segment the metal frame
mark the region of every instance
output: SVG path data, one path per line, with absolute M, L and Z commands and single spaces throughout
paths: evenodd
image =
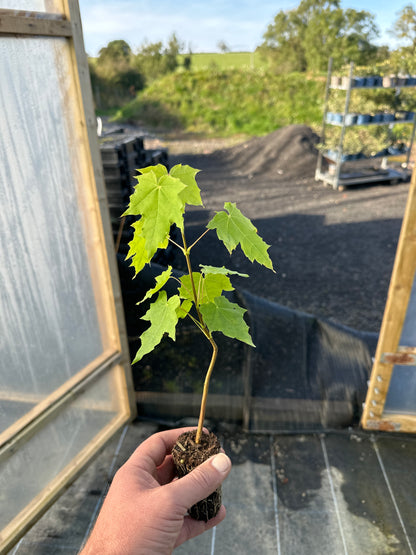
M 399 87 L 383 87 L 379 86 L 367 87 L 354 87 L 353 82 L 354 62 L 350 63 L 349 74 L 346 87 L 342 86 L 334 87 L 331 86 L 332 67 L 332 58 L 329 59 L 328 69 L 324 103 L 324 110 L 321 137 L 322 143 L 325 143 L 325 130 L 327 125 L 331 125 L 341 127 L 341 131 L 337 151 L 336 159 L 334 160 L 335 172 L 331 173 L 322 171 L 323 152 L 319 151 L 315 175 L 315 181 L 322 181 L 326 184 L 330 185 L 335 189 L 341 190 L 345 187 L 365 183 L 377 183 L 385 181 L 397 182 L 407 180 L 410 174 L 407 168 L 415 135 L 416 127 L 416 117 L 412 122 L 408 121 L 384 122 L 372 122 L 361 124 L 362 126 L 377 125 L 391 125 L 394 123 L 413 124 L 411 139 L 408 152 L 406 159 L 406 169 L 398 170 L 391 168 L 386 168 L 386 171 L 369 175 L 365 173 L 347 177 L 343 177 L 341 173 L 343 162 L 342 160 L 344 151 L 343 144 L 347 128 L 357 126 L 358 124 L 346 125 L 346 117 L 349 112 L 349 107 L 352 90 L 390 88 L 401 88 Z M 346 95 L 344 109 L 342 116 L 342 123 L 327 122 L 328 104 L 330 89 L 338 89 L 346 91 Z

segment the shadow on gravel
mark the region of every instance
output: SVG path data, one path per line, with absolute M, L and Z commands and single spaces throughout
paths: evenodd
M 250 279 L 236 278 L 233 283 L 259 296 L 282 305 L 336 321 L 359 330 L 378 332 L 383 313 L 401 225 L 401 219 L 379 219 L 361 222 L 342 222 L 326 225 L 324 215 L 289 214 L 284 216 L 253 220 L 264 240 L 271 245 L 269 253 L 277 270 L 275 274 L 249 262 L 238 247 L 231 257 L 226 249 L 219 245 L 214 233 L 209 233 L 193 250 L 193 261 L 195 268 L 201 263 L 223 266 L 250 274 Z M 203 231 L 212 213 L 201 209 L 190 213 L 187 220 L 188 230 L 188 242 L 192 243 Z

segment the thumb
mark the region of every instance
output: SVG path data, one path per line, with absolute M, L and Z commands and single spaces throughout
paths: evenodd
M 223 453 L 219 453 L 206 461 L 200 465 L 191 472 L 183 477 L 169 484 L 174 493 L 183 505 L 184 511 L 199 501 L 205 498 L 216 490 L 228 475 L 231 469 L 231 461 L 228 456 Z

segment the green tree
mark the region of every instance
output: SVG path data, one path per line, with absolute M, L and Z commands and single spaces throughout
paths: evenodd
M 366 64 L 376 52 L 377 48 L 371 43 L 378 33 L 374 21 L 374 16 L 366 11 L 359 11 L 352 9 L 341 9 L 340 0 L 302 0 L 297 8 L 285 12 L 281 11 L 277 14 L 264 35 L 264 41 L 260 48 L 262 52 L 278 70 L 284 72 L 314 70 L 322 71 L 326 69 L 329 57 L 333 56 L 335 69 L 348 61 L 353 61 L 358 64 Z
M 99 52 L 98 60 L 99 64 L 103 64 L 108 62 L 112 63 L 129 62 L 131 57 L 132 53 L 131 49 L 127 42 L 123 40 L 115 40 L 108 43 L 106 47 L 101 48 Z
M 165 48 L 161 41 L 154 43 L 150 43 L 146 42 L 142 44 L 134 58 L 134 65 L 139 71 L 145 75 L 147 81 L 150 82 L 164 75 L 175 71 L 178 66 L 178 56 L 184 47 L 183 43 L 178 39 L 174 32 L 169 38 Z
M 413 50 L 413 52 L 416 51 L 416 11 L 412 4 L 408 4 L 398 12 L 398 17 L 393 26 L 393 34 L 399 39 L 409 42 Z
M 408 4 L 397 13 L 398 17 L 394 23 L 391 34 L 405 43 L 392 53 L 390 62 L 392 66 L 393 71 L 397 72 L 412 73 L 416 72 L 416 11 L 412 4 Z
M 144 74 L 147 81 L 151 81 L 163 74 L 162 66 L 163 52 L 163 46 L 162 42 L 148 43 L 150 42 L 144 42 L 139 49 L 134 59 L 134 63 L 138 70 Z
M 226 42 L 223 40 L 221 40 L 217 42 L 217 48 L 223 53 L 231 52 L 230 51 L 230 49 Z
M 177 37 L 174 32 L 169 38 L 167 46 L 164 51 L 164 73 L 169 73 L 175 71 L 178 66 L 178 56 L 183 49 L 184 45 Z
M 133 56 L 130 46 L 123 40 L 116 40 L 108 43 L 108 45 L 100 50 L 98 57 L 94 61 L 90 60 L 90 72 L 96 107 L 99 109 L 105 109 L 118 107 L 135 96 L 136 93 L 144 87 L 145 81 L 141 72 L 132 64 Z

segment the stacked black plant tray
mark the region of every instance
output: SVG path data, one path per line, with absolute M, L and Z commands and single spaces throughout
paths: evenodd
M 160 163 L 168 167 L 168 154 L 167 149 L 145 149 L 143 137 L 126 133 L 122 129 L 105 135 L 99 138 L 108 203 L 114 239 L 119 251 L 126 253 L 132 236 L 132 231 L 130 217 L 120 218 L 126 209 L 134 187 L 137 183 L 136 179 L 137 169 Z

